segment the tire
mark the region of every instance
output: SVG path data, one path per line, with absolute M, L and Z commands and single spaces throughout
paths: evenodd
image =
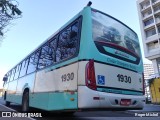
M 22 103 L 22 112 L 28 112 L 29 110 L 29 92 L 27 91 L 23 94 Z
M 71 111 L 69 112 L 64 112 L 62 113 L 64 117 L 65 116 L 68 117 L 66 116 L 70 117 L 74 115 L 75 111 Z
M 3 98 L 5 101 L 6 99 L 7 92 L 5 90 Z
M 8 101 L 6 101 L 7 92 L 5 90 L 4 96 L 5 106 L 10 106 L 10 102 Z
M 10 106 L 10 102 L 9 101 L 5 101 L 5 105 L 8 106 Z

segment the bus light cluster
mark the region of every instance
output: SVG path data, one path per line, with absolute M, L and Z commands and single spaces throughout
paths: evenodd
M 86 80 L 86 86 L 90 88 L 91 89 L 96 90 L 97 89 L 96 82 L 95 71 L 94 64 L 94 60 L 93 59 L 89 61 L 86 66 L 86 72 L 85 70 L 86 76 L 85 74 Z

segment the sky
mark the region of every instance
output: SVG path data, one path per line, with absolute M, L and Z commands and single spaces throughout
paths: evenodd
M 20 3 L 19 4 L 18 8 L 23 12 L 22 14 L 22 18 L 12 21 L 12 24 L 11 24 L 7 27 L 8 31 L 5 36 L 3 40 L 0 44 L 0 88 L 2 88 L 2 83 L 3 75 L 19 62 L 26 56 L 42 43 L 44 41 L 55 32 L 63 25 L 86 6 L 89 0 L 16 0 Z M 124 23 L 132 29 L 137 33 L 140 41 L 142 41 L 141 36 L 138 15 L 136 3 L 136 0 L 91 0 L 92 2 L 92 8 L 94 8 L 104 12 L 116 18 Z M 144 58 L 143 47 L 141 42 L 141 49 L 144 60 L 144 63 L 149 63 L 151 62 Z

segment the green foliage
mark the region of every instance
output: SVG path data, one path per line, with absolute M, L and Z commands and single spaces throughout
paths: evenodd
M 18 2 L 15 0 L 0 0 L 0 35 L 1 37 L 4 36 L 4 30 L 6 26 L 10 24 L 10 21 L 18 18 L 21 17 L 22 12 L 19 10 L 17 6 L 18 6 Z

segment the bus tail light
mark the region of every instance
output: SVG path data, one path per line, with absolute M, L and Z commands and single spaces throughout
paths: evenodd
M 94 60 L 93 59 L 91 60 L 87 63 L 86 68 L 85 74 L 86 80 L 85 79 L 86 82 L 86 86 L 90 88 L 91 89 L 96 90 L 97 88 L 96 84 L 95 71 L 94 64 Z
M 142 73 L 142 77 L 143 87 L 143 95 L 145 95 L 145 82 L 144 77 L 144 73 Z

